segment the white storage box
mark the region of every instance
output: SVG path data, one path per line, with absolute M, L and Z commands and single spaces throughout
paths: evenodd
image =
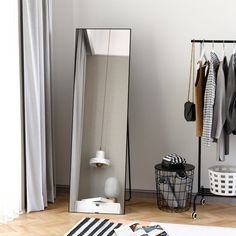
M 76 201 L 75 204 L 75 208 L 76 212 L 93 213 L 99 213 L 116 214 L 121 214 L 121 207 L 120 203 L 114 203 L 96 202 L 85 201 L 81 200 L 83 201 Z
M 236 166 L 227 166 L 223 165 L 221 166 L 217 165 L 217 166 L 210 167 L 208 170 L 210 186 L 210 189 L 211 193 L 218 195 L 227 196 L 236 196 Z

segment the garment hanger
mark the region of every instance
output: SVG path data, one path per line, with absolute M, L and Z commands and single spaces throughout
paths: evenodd
M 214 48 L 214 40 L 212 40 L 212 50 L 210 50 L 214 53 L 215 53 Z
M 224 60 L 225 56 L 225 45 L 224 40 L 222 46 L 223 46 L 222 55 L 222 60 Z
M 235 40 L 233 43 L 233 66 L 235 63 L 235 51 L 236 53 L 235 44 Z
M 207 56 L 206 58 L 205 50 L 204 39 L 203 42 L 201 44 L 201 53 L 199 61 L 203 61 L 203 57 L 204 58 L 206 62 L 207 60 Z

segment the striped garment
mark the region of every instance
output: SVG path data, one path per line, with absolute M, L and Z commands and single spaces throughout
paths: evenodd
M 119 223 L 114 223 L 112 222 L 108 219 L 88 218 L 84 218 L 68 232 L 63 236 L 115 236 L 114 229 L 118 228 L 123 224 Z
M 179 155 L 175 153 L 170 153 L 172 154 L 169 154 L 162 158 L 162 160 L 169 162 L 171 164 L 186 164 L 186 162 L 185 158 L 184 158 Z
M 205 145 L 210 146 L 212 139 L 211 134 L 212 130 L 213 114 L 213 109 L 215 100 L 216 86 L 216 73 L 220 62 L 216 53 L 212 52 L 210 54 L 211 56 L 209 72 L 207 79 L 204 97 L 203 117 L 203 129 L 202 140 Z

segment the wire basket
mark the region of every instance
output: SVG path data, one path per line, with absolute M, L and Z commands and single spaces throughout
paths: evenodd
M 219 165 L 211 167 L 208 170 L 210 186 L 210 189 L 211 193 L 218 195 L 225 196 L 236 196 L 236 166 L 224 166 L 226 165 L 218 166 Z
M 189 164 L 185 164 L 185 169 L 175 170 L 171 170 L 163 168 L 161 164 L 157 164 L 155 167 L 156 181 L 157 201 L 157 205 L 159 209 L 164 211 L 171 212 L 181 212 L 189 210 L 191 206 L 192 195 L 192 191 L 194 172 L 194 166 Z

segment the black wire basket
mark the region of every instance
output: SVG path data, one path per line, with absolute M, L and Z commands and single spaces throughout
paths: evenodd
M 191 206 L 192 194 L 193 181 L 194 175 L 194 166 L 190 164 L 184 164 L 184 168 L 176 169 L 171 169 L 163 168 L 162 164 L 156 164 L 155 167 L 156 182 L 157 200 L 157 205 L 159 209 L 164 211 L 171 212 L 181 212 L 189 210 Z

